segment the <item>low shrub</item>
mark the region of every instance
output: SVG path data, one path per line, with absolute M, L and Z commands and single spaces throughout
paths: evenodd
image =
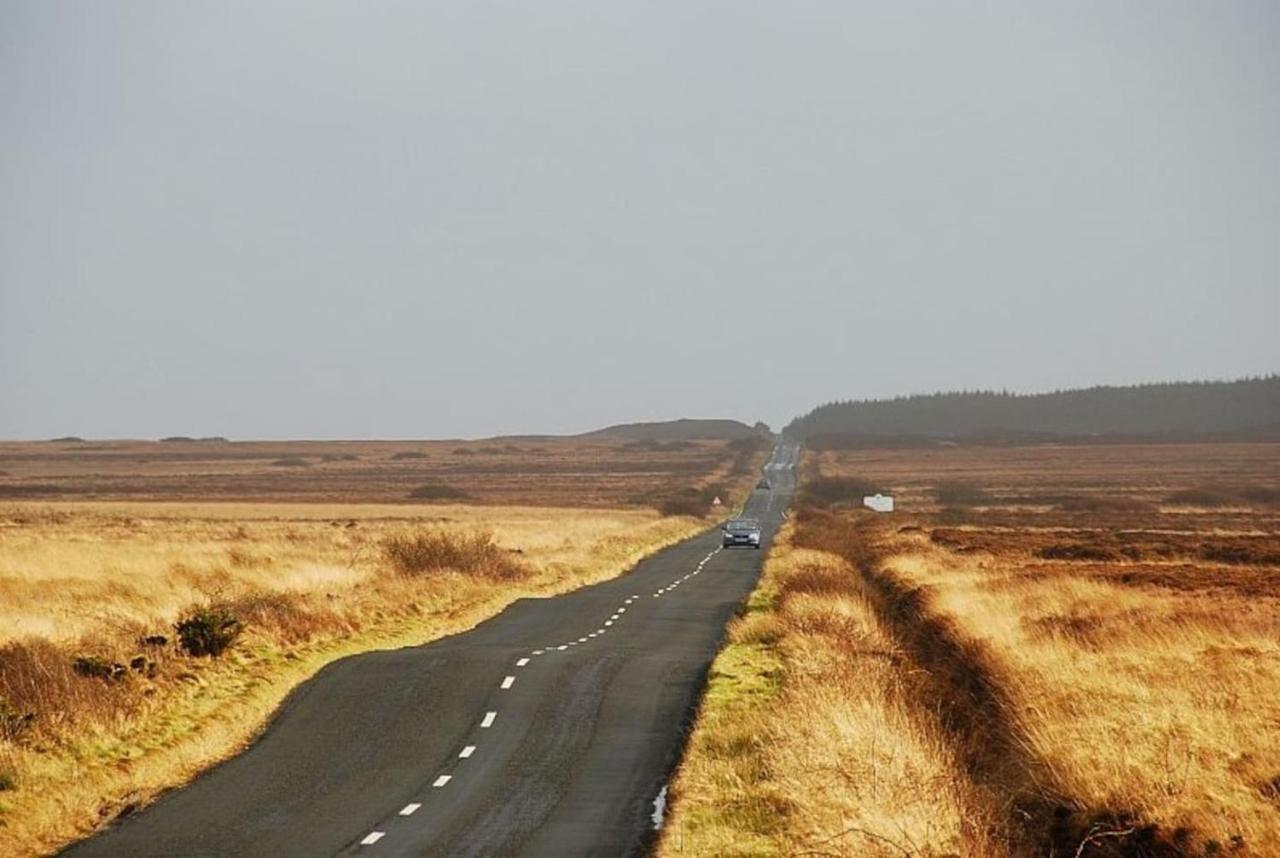
M 442 501 L 454 501 L 468 499 L 469 495 L 460 489 L 443 483 L 429 483 L 418 486 L 409 492 L 408 497 L 417 500 Z
M 74 659 L 72 665 L 76 673 L 85 677 L 108 680 L 118 680 L 124 677 L 126 673 L 125 665 L 97 656 L 88 656 L 79 656 Z
M 182 616 L 174 626 L 180 645 L 189 655 L 217 657 L 232 645 L 243 629 L 241 621 L 230 608 L 224 605 L 214 604 L 195 607 Z
M 420 451 L 400 451 L 393 454 L 390 458 L 393 460 L 413 460 L 426 459 L 430 458 L 428 454 Z
M 459 534 L 441 530 L 429 530 L 411 534 L 404 534 L 387 537 L 382 543 L 383 553 L 396 571 L 404 575 L 418 575 L 449 571 L 453 571 L 503 580 L 516 579 L 527 575 L 530 571 L 508 552 L 495 543 L 490 534 L 483 532 Z

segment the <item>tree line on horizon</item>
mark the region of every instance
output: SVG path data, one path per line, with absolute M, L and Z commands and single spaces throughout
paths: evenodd
M 784 435 L 801 441 L 823 436 L 909 436 L 931 438 L 975 438 L 1012 435 L 1103 436 L 1111 435 L 1172 436 L 1263 432 L 1280 434 L 1280 373 L 1238 380 L 1154 383 L 1125 386 L 1100 386 L 1035 394 L 1024 394 L 985 390 L 935 393 L 878 400 L 850 400 L 823 404 L 785 426 Z

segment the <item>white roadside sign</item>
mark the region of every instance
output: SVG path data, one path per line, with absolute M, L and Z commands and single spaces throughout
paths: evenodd
M 894 500 L 892 496 L 888 496 L 877 494 L 873 496 L 865 496 L 863 499 L 864 506 L 874 511 L 884 513 L 893 512 L 894 508 Z

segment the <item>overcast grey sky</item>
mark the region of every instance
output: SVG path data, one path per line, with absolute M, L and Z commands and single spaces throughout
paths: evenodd
M 588 0 L 581 2 L 113 3 L 0 0 L 0 437 L 224 435 L 235 437 L 431 437 L 582 430 L 637 419 L 719 415 L 779 424 L 825 400 L 959 388 L 1038 389 L 1159 379 L 1230 377 L 1280 368 L 1280 2 L 911 3 Z

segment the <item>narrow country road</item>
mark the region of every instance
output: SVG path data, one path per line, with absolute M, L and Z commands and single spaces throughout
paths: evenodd
M 362 655 L 335 662 L 292 693 L 262 737 L 246 751 L 115 827 L 65 850 L 71 858 L 103 856 L 455 856 L 622 856 L 643 854 L 653 836 L 655 799 L 672 771 L 726 623 L 758 580 L 764 550 L 721 550 L 717 529 L 661 551 L 619 578 L 550 599 L 522 600 L 472 631 L 417 647 Z M 796 447 L 776 447 L 765 470 L 771 488 L 754 491 L 743 514 L 760 520 L 766 547 L 780 522 L 793 490 Z

